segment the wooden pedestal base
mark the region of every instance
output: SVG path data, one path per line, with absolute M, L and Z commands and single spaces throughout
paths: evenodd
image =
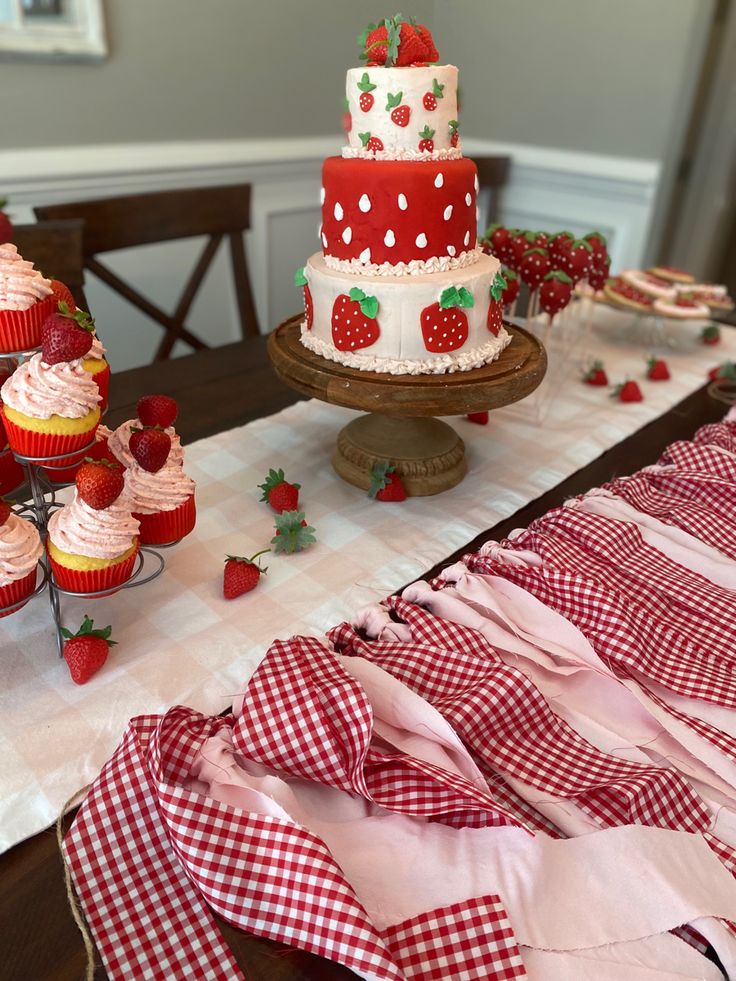
M 354 419 L 339 432 L 332 464 L 338 475 L 348 482 L 367 491 L 371 484 L 370 470 L 378 463 L 390 461 L 400 475 L 409 496 L 429 496 L 448 489 L 459 483 L 466 473 L 465 450 L 463 441 L 451 426 L 435 418 L 410 418 L 388 417 L 373 413 Z

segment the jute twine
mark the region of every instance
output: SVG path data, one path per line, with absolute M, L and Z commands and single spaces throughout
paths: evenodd
M 56 821 L 56 832 L 57 842 L 64 870 L 67 899 L 71 913 L 83 939 L 87 960 L 85 975 L 85 981 L 94 981 L 95 963 L 95 948 L 82 914 L 72 882 L 70 869 L 63 850 L 63 820 L 67 813 L 81 801 L 91 787 L 90 784 L 78 790 L 63 806 Z

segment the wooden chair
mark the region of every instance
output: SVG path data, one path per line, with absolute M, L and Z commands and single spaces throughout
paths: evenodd
M 507 183 L 512 159 L 508 156 L 473 157 L 478 171 L 479 186 L 481 190 L 490 190 L 490 200 L 485 225 L 479 228 L 479 233 L 483 234 L 487 225 L 499 221 L 501 190 Z
M 177 340 L 182 340 L 196 351 L 210 346 L 189 329 L 185 322 L 194 299 L 215 254 L 224 237 L 228 239 L 242 333 L 243 337 L 259 335 L 259 329 L 248 272 L 242 233 L 250 228 L 251 186 L 241 185 L 159 192 L 34 208 L 39 219 L 77 218 L 84 222 L 83 249 L 85 267 L 163 328 L 165 332 L 155 355 L 155 361 L 168 358 Z M 146 244 L 165 242 L 204 235 L 209 237 L 186 284 L 173 314 L 169 315 L 125 282 L 97 258 L 99 254 Z
M 81 309 L 88 310 L 88 305 L 84 294 L 83 223 L 80 219 L 43 222 L 24 225 L 15 225 L 12 240 L 23 258 L 32 261 L 37 269 L 47 278 L 60 280 L 69 288 L 77 304 Z

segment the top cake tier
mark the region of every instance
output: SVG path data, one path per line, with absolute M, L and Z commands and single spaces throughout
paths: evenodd
M 388 67 L 376 66 L 348 69 L 346 84 L 347 105 L 351 125 L 347 134 L 348 144 L 341 153 L 345 157 L 364 157 L 374 159 L 442 160 L 462 157 L 458 129 L 457 89 L 458 71 L 452 64 L 422 67 Z

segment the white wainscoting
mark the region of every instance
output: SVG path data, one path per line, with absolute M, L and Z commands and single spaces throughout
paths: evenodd
M 301 297 L 293 285 L 293 272 L 318 245 L 320 167 L 323 157 L 339 151 L 340 139 L 327 137 L 289 140 L 254 140 L 0 150 L 0 192 L 9 198 L 9 211 L 16 222 L 32 221 L 34 205 L 167 189 L 247 182 L 253 184 L 252 227 L 246 242 L 259 319 L 264 333 L 299 308 Z M 580 234 L 597 227 L 608 236 L 615 269 L 641 262 L 649 232 L 660 169 L 659 163 L 466 138 L 463 149 L 470 157 L 507 152 L 512 158 L 511 180 L 502 198 L 503 221 L 512 226 L 571 230 Z M 89 274 L 86 292 L 114 368 L 119 370 L 149 361 L 161 334 L 158 328 Z M 166 309 L 172 307 L 202 245 L 199 239 L 122 251 L 106 258 L 111 266 Z M 238 338 L 236 309 L 230 286 L 228 257 L 223 249 L 204 284 L 188 323 L 193 330 L 216 345 Z M 186 345 L 178 345 L 175 353 L 186 353 Z

